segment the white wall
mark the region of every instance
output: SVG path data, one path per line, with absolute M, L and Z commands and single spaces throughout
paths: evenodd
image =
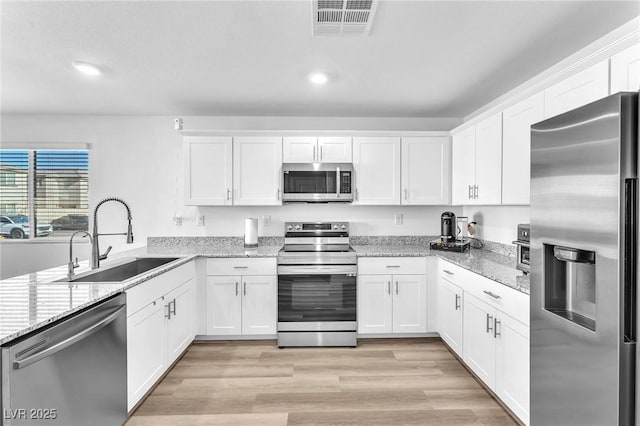
M 517 239 L 517 225 L 523 223 L 529 223 L 529 206 L 465 206 L 463 209 L 463 214 L 468 217 L 469 222 L 474 221 L 479 225 L 476 226 L 477 232 L 476 237 L 505 244 L 511 244 L 513 240 Z
M 353 232 L 360 235 L 399 234 L 439 234 L 439 213 L 452 208 L 387 207 L 304 205 L 263 208 L 249 207 L 207 208 L 183 207 L 182 136 L 173 129 L 173 116 L 3 115 L 1 125 L 0 144 L 15 143 L 28 148 L 30 143 L 51 143 L 52 149 L 58 143 L 90 143 L 90 206 L 95 206 L 103 197 L 116 196 L 129 202 L 132 209 L 135 246 L 146 244 L 146 236 L 179 235 L 241 236 L 244 217 L 271 215 L 272 225 L 266 228 L 260 227 L 260 235 L 283 235 L 283 221 L 302 219 L 340 219 L 354 222 Z M 238 130 L 338 130 L 405 131 L 448 130 L 461 123 L 460 119 L 443 118 L 299 117 L 183 117 L 185 129 Z M 68 242 L 32 244 L 12 241 L 0 243 L 0 278 L 64 264 L 68 257 Z M 126 230 L 125 212 L 120 204 L 110 203 L 101 208 L 99 218 L 100 232 L 122 232 Z M 110 244 L 117 251 L 132 247 L 124 244 L 124 237 L 102 237 L 99 244 L 103 250 Z M 195 227 L 195 216 L 205 214 L 205 227 Z M 177 214 L 186 218 L 182 227 L 176 227 L 172 219 Z M 404 214 L 404 225 L 393 225 L 395 213 Z

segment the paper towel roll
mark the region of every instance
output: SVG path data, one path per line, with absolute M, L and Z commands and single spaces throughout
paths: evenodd
M 258 218 L 248 218 L 245 221 L 244 247 L 258 247 Z

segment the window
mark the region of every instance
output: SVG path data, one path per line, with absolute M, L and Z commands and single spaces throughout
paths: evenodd
M 4 219 L 0 224 L 0 237 L 13 239 L 24 238 L 36 238 L 58 236 L 67 236 L 78 230 L 88 230 L 88 192 L 89 154 L 88 150 L 24 150 L 0 149 L 0 214 Z M 29 231 L 36 226 L 36 233 Z

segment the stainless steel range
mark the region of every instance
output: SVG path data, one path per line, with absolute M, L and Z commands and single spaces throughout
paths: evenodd
M 349 243 L 349 224 L 345 222 L 286 222 L 285 227 L 285 244 L 278 255 L 278 329 L 278 347 L 297 346 L 357 346 L 356 287 L 357 257 Z

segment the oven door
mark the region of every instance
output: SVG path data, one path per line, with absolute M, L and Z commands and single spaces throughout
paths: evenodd
M 278 266 L 278 331 L 323 330 L 344 330 L 356 328 L 356 265 L 316 265 L 312 266 Z
M 284 183 L 283 201 L 287 202 L 326 202 L 330 201 L 337 202 L 349 202 L 353 200 L 351 180 L 352 171 L 349 165 L 313 164 L 289 164 L 283 165 Z

